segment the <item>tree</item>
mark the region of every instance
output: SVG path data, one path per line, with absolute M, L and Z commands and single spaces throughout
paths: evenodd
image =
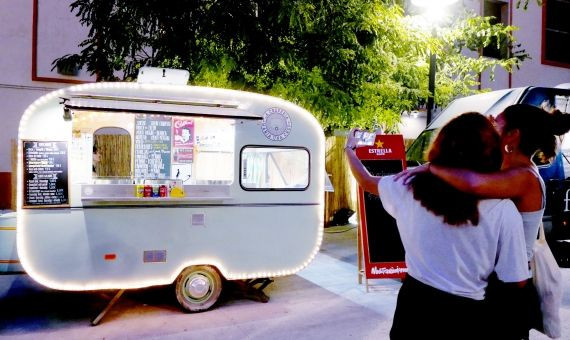
M 490 24 L 489 19 L 466 15 L 434 36 L 415 28 L 397 1 L 367 0 L 274 0 L 258 1 L 218 0 L 179 0 L 167 2 L 156 0 L 77 0 L 70 5 L 82 24 L 90 28 L 88 38 L 81 43 L 82 51 L 78 54 L 64 56 L 54 61 L 54 66 L 84 66 L 100 80 L 133 79 L 141 66 L 175 67 L 190 70 L 190 83 L 262 92 L 283 97 L 305 107 L 319 119 L 326 132 L 356 126 L 371 128 L 380 125 L 389 130 L 396 128 L 402 111 L 415 109 L 427 98 L 428 51 L 438 53 L 436 105 L 444 105 L 455 96 L 473 93 L 479 72 L 500 67 L 510 70 L 528 57 L 521 49 L 505 60 L 467 57 L 460 52 L 467 49 L 476 50 L 490 44 L 505 41 L 510 45 L 514 45 L 513 27 Z

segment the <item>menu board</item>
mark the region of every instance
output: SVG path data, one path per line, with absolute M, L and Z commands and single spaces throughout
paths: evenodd
M 385 210 L 379 197 L 368 192 L 364 192 L 364 202 L 366 218 L 367 230 L 368 252 L 371 263 L 391 262 L 404 261 L 405 253 L 395 219 L 389 214 Z M 363 160 L 362 163 L 369 173 L 374 176 L 383 176 L 390 175 L 403 171 L 402 160 Z
M 379 197 L 365 191 L 360 186 L 358 190 L 359 200 L 360 236 L 364 266 L 364 277 L 368 279 L 391 278 L 401 278 L 406 275 L 407 269 L 405 262 L 405 253 L 395 219 L 385 210 Z M 362 164 L 371 175 L 378 176 L 383 176 L 397 173 L 405 169 L 405 156 L 403 136 L 399 135 L 380 135 L 376 134 L 373 145 L 364 145 L 356 148 L 355 152 Z M 361 263 L 359 258 L 359 267 Z
M 169 116 L 138 114 L 135 119 L 135 178 L 150 179 L 169 178 L 171 165 L 171 133 L 172 121 Z
M 55 141 L 23 141 L 23 148 L 24 196 L 23 203 L 23 208 L 65 206 L 69 206 L 68 187 L 68 167 L 67 142 Z

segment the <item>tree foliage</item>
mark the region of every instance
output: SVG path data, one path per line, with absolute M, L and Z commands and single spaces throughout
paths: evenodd
M 189 70 L 192 84 L 256 91 L 283 97 L 304 107 L 313 113 L 328 132 L 338 128 L 383 126 L 389 130 L 395 128 L 403 111 L 415 109 L 427 99 L 428 64 L 429 54 L 436 53 L 438 57 L 438 70 L 436 82 L 436 104 L 443 105 L 456 96 L 472 93 L 480 72 L 501 67 L 510 70 L 527 57 L 523 49 L 504 60 L 465 56 L 464 50 L 477 50 L 492 43 L 513 45 L 512 27 L 491 24 L 488 18 L 463 15 L 435 34 L 416 28 L 397 1 L 367 0 L 267 0 L 263 1 L 211 0 L 77 0 L 70 5 L 82 24 L 89 27 L 88 37 L 80 45 L 81 53 L 64 56 L 54 61 L 55 66 L 84 66 L 100 80 L 133 79 L 141 66 L 175 67 Z

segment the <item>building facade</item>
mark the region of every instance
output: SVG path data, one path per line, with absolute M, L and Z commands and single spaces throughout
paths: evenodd
M 81 26 L 78 19 L 70 10 L 69 5 L 73 0 L 2 0 L 0 4 L 0 42 L 3 51 L 0 60 L 0 118 L 2 129 L 0 136 L 0 209 L 9 209 L 13 207 L 13 196 L 12 189 L 15 185 L 15 171 L 16 143 L 20 118 L 28 105 L 41 96 L 56 89 L 79 83 L 95 81 L 95 77 L 88 74 L 83 70 L 61 70 L 53 69 L 52 61 L 63 55 L 80 52 L 78 44 L 87 37 L 88 29 Z M 492 15 L 502 22 L 518 26 L 515 36 L 532 59 L 526 61 L 520 69 L 511 74 L 498 70 L 492 82 L 486 74 L 481 75 L 481 88 L 497 89 L 530 85 L 545 86 L 554 86 L 561 83 L 570 83 L 570 25 L 563 15 L 570 12 L 570 3 L 565 0 L 543 0 L 543 7 L 538 6 L 535 0 L 531 0 L 527 10 L 514 8 L 516 0 L 493 1 L 489 0 L 463 0 L 463 5 L 483 15 Z M 483 54 L 492 57 L 506 52 L 499 49 L 495 51 L 482 51 Z
M 494 80 L 489 79 L 489 74 L 481 74 L 481 88 L 500 89 L 533 85 L 551 87 L 564 83 L 570 83 L 570 22 L 568 18 L 570 11 L 570 3 L 565 0 L 542 0 L 542 6 L 538 5 L 536 0 L 529 0 L 528 9 L 516 8 L 517 0 L 464 0 L 465 5 L 481 15 L 496 17 L 496 21 L 519 27 L 514 35 L 521 47 L 533 58 L 524 61 L 521 67 L 510 74 L 503 70 L 496 70 Z M 481 52 L 484 56 L 496 57 L 509 52 L 506 47 L 499 49 L 487 49 Z

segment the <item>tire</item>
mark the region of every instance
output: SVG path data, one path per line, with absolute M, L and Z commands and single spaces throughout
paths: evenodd
M 180 274 L 176 280 L 175 290 L 177 299 L 182 308 L 189 312 L 199 312 L 207 310 L 213 306 L 217 301 L 220 295 L 222 288 L 222 280 L 217 270 L 210 266 L 200 265 L 185 268 Z

